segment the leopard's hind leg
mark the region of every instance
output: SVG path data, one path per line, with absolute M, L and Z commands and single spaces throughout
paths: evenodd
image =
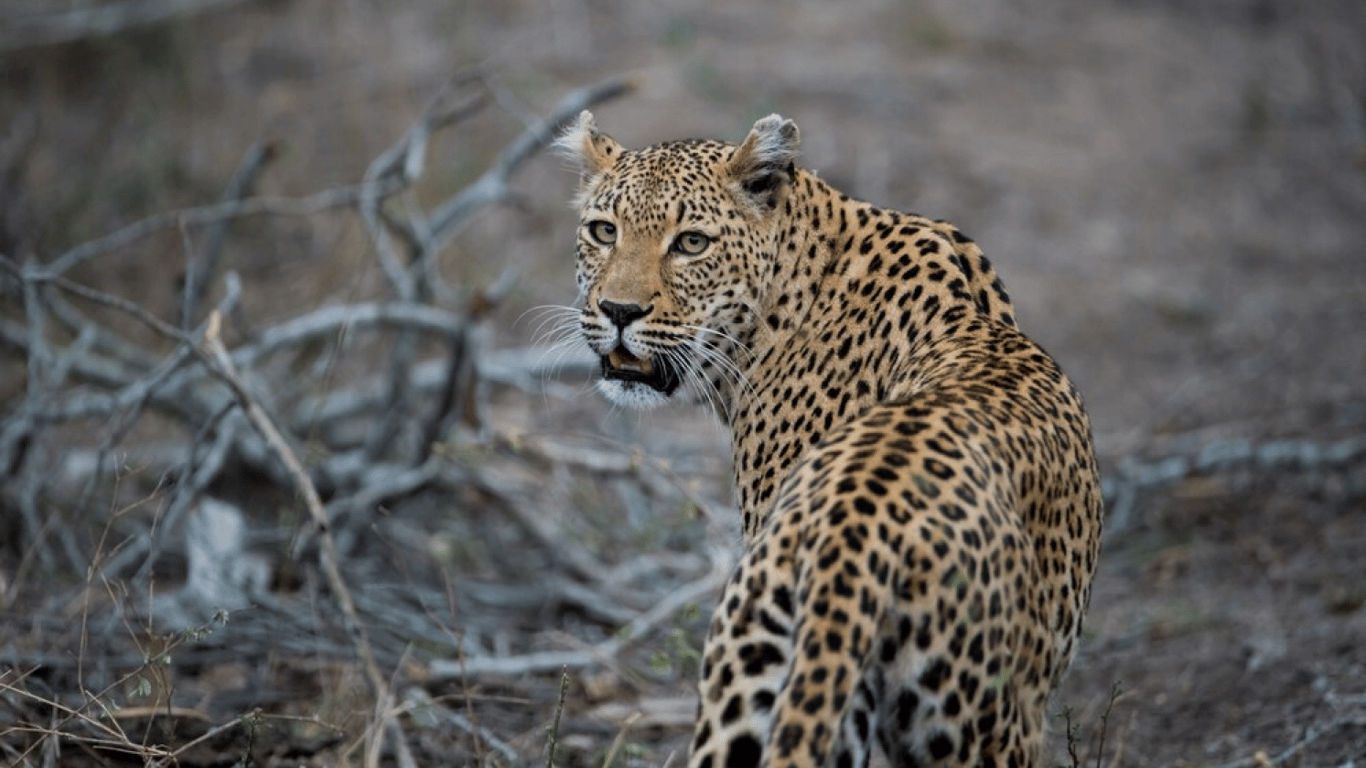
M 866 768 L 875 741 L 877 704 L 874 680 L 862 680 L 863 663 L 871 646 L 867 629 L 853 633 L 863 652 L 827 656 L 826 651 L 833 640 L 821 615 L 834 612 L 838 618 L 850 610 L 830 594 L 834 584 L 805 583 L 801 575 L 816 567 L 815 562 L 795 564 L 791 555 L 804 549 L 795 543 L 801 537 L 766 531 L 748 549 L 727 586 L 712 619 L 704 658 L 700 708 L 690 765 L 697 768 L 750 768 L 754 766 L 801 765 Z M 869 617 L 869 629 L 877 625 L 876 617 Z

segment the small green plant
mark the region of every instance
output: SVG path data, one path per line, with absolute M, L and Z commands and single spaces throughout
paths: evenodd
M 1256 141 L 1264 138 L 1271 128 L 1273 118 L 1270 97 L 1263 83 L 1252 82 L 1245 87 L 1242 97 L 1242 112 L 1240 120 L 1240 126 L 1243 137 L 1249 141 Z
M 672 16 L 664 21 L 660 33 L 660 42 L 666 47 L 681 51 L 691 48 L 696 38 L 696 30 L 695 25 L 690 19 L 680 16 Z
M 622 768 L 628 761 L 641 759 L 648 755 L 648 750 L 641 744 L 634 742 L 626 742 L 613 745 L 613 749 L 604 755 L 601 768 Z
M 701 670 L 701 652 L 690 644 L 684 629 L 677 627 L 670 631 L 665 640 L 665 648 L 652 654 L 650 661 L 650 667 L 657 675 L 668 675 L 676 670 L 682 675 L 696 674 Z
M 145 676 L 139 675 L 136 680 L 134 688 L 130 695 L 131 698 L 138 699 L 145 699 L 151 697 L 152 689 L 151 681 Z
M 702 655 L 700 649 L 694 647 L 689 638 L 687 629 L 684 625 L 695 620 L 701 616 L 701 608 L 698 604 L 688 603 L 678 614 L 674 626 L 665 637 L 663 647 L 652 652 L 648 661 L 648 666 L 653 673 L 662 677 L 676 674 L 682 676 L 696 675 L 700 672 Z M 628 638 L 632 631 L 628 623 L 618 630 L 617 636 L 623 639 Z
M 911 40 L 921 49 L 933 52 L 940 52 L 952 49 L 958 43 L 958 36 L 945 18 L 926 10 L 915 15 L 909 22 L 909 31 Z

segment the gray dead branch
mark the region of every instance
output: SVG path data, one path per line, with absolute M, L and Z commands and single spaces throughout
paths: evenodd
M 133 630 L 227 643 L 238 653 L 356 660 L 374 696 L 374 719 L 363 740 L 363 763 L 376 766 L 383 755 L 414 765 L 399 716 L 420 707 L 445 724 L 469 731 L 507 762 L 517 763 L 508 746 L 459 714 L 410 692 L 400 702 L 392 676 L 417 646 L 465 660 L 459 676 L 527 673 L 526 651 L 564 634 L 533 632 L 531 641 L 507 634 L 508 615 L 580 615 L 613 641 L 596 646 L 599 662 L 614 665 L 613 652 L 671 619 L 681 605 L 718 586 L 729 561 L 693 556 L 617 562 L 565 537 L 566 509 L 551 520 L 540 507 L 544 471 L 631 477 L 651 504 L 676 505 L 687 496 L 663 473 L 600 447 L 593 467 L 547 438 L 501 435 L 488 418 L 487 392 L 498 386 L 558 397 L 573 388 L 545 381 L 547 370 L 587 372 L 592 361 L 548 347 L 492 350 L 484 325 L 515 282 L 513 271 L 478 289 L 446 286 L 435 269 L 436 256 L 483 207 L 511 200 L 513 174 L 581 110 L 630 91 L 631 80 L 618 77 L 572 92 L 515 138 L 472 185 L 425 210 L 410 190 L 427 169 L 429 138 L 491 104 L 487 83 L 478 73 L 454 78 L 397 143 L 377 156 L 359 183 L 297 198 L 251 197 L 250 190 L 273 156 L 270 143 L 253 146 L 217 204 L 157 214 L 45 260 L 0 254 L 0 290 L 18 311 L 0 316 L 0 353 L 26 375 L 21 398 L 0 424 L 0 504 L 18 511 L 21 563 L 0 581 L 0 608 L 12 606 L 32 574 L 67 574 L 84 583 L 74 590 L 49 590 L 44 609 L 67 613 L 72 605 L 95 606 L 83 631 L 93 647 L 116 648 Z M 310 308 L 228 343 L 222 322 L 238 308 L 244 287 L 221 257 L 232 221 L 249 216 L 309 217 L 326 211 L 358 214 L 387 279 L 387 292 L 376 299 Z M 403 578 L 376 556 L 376 531 L 388 545 L 432 551 L 431 527 L 388 509 L 465 496 L 497 512 L 563 576 L 519 587 L 510 583 Z M 75 267 L 179 229 L 187 245 L 182 296 L 165 319 L 135 301 L 72 280 Z M 254 487 L 276 487 L 307 513 L 293 524 L 262 526 L 270 518 L 239 479 L 245 473 Z M 349 353 L 373 357 L 378 346 L 386 358 L 370 377 L 297 376 L 297 371 L 328 372 Z M 110 690 L 123 679 L 116 654 L 76 666 L 90 690 Z M 97 696 L 62 703 L 78 715 L 49 737 L 105 738 L 79 726 Z M 57 656 L 8 650 L 3 665 L 66 666 Z M 289 593 L 275 586 L 285 572 L 301 583 Z M 184 573 L 168 582 L 165 572 L 177 562 Z M 211 651 L 186 648 L 181 660 Z M 386 346 L 367 343 L 383 333 Z
M 623 94 L 632 84 L 617 77 L 569 94 L 542 120 L 526 128 L 475 184 L 436 206 L 430 216 L 409 203 L 404 222 L 391 222 L 378 215 L 379 206 L 408 188 L 423 173 L 428 136 L 468 116 L 484 103 L 477 76 L 456 78 L 397 144 L 379 155 L 361 184 L 289 200 L 242 196 L 270 153 L 254 147 L 221 204 L 156 215 L 74 248 L 45 264 L 0 259 L 23 304 L 26 322 L 0 318 L 0 346 L 25 358 L 28 372 L 28 396 L 0 430 L 0 463 L 12 478 L 26 478 L 20 505 L 30 537 L 45 529 L 33 501 L 44 494 L 45 462 L 28 460 L 45 451 L 44 436 L 67 424 L 105 419 L 116 424 L 92 460 L 65 460 L 63 480 L 94 490 L 109 478 L 112 452 L 125 450 L 126 431 L 148 410 L 182 425 L 191 436 L 214 437 L 211 450 L 199 452 L 199 466 L 177 472 L 196 479 L 191 490 L 203 489 L 213 477 L 203 464 L 223 466 L 229 453 L 284 486 L 289 482 L 257 435 L 227 417 L 233 399 L 206 367 L 193 361 L 194 332 L 179 329 L 196 319 L 208 284 L 221 278 L 229 290 L 217 309 L 224 316 L 234 309 L 240 289 L 234 275 L 215 276 L 223 221 L 253 214 L 304 216 L 347 205 L 360 210 L 398 300 L 323 307 L 261 330 L 254 339 L 228 351 L 253 397 L 268 411 L 286 408 L 279 416 L 291 435 L 328 434 L 340 423 L 369 422 L 363 453 L 337 448 L 314 471 L 323 487 L 352 489 L 356 498 L 372 502 L 394 494 L 361 482 L 360 474 L 371 466 L 392 466 L 394 442 L 406 430 L 408 462 L 420 466 L 435 439 L 449 432 L 454 418 L 477 427 L 482 406 L 474 396 L 489 378 L 513 386 L 535 387 L 542 366 L 536 350 L 494 355 L 482 346 L 480 325 L 512 283 L 508 278 L 464 298 L 465 309 L 457 314 L 434 305 L 435 295 L 453 292 L 433 288 L 432 258 L 481 207 L 508 198 L 510 176 L 569 119 L 585 107 Z M 88 288 L 64 277 L 74 266 L 169 228 L 204 225 L 212 236 L 207 257 L 190 261 L 178 324 L 162 321 L 131 301 Z M 330 345 L 335 356 L 350 339 L 383 328 L 399 332 L 386 374 L 355 388 L 316 393 L 295 404 L 279 402 L 280 386 L 270 362 L 316 345 Z M 178 346 L 163 357 L 100 323 L 72 304 L 70 297 L 116 309 Z M 423 336 L 450 342 L 449 359 L 414 361 L 415 341 Z M 45 568 L 59 565 L 54 546 L 45 537 L 28 542 Z M 443 395 L 423 418 L 419 401 L 434 391 Z M 68 550 L 65 566 L 76 568 L 86 559 Z M 395 240 L 406 243 L 406 253 L 396 254 Z M 52 340 L 59 335 L 74 336 L 64 344 Z
M 1259 440 L 1244 438 L 1217 439 L 1192 447 L 1172 451 L 1158 458 L 1123 457 L 1104 478 L 1103 484 L 1107 505 L 1106 538 L 1112 539 L 1145 525 L 1142 500 L 1190 478 L 1247 473 L 1267 477 L 1288 473 L 1323 473 L 1340 472 L 1366 463 L 1366 434 L 1330 442 L 1293 438 L 1270 438 Z

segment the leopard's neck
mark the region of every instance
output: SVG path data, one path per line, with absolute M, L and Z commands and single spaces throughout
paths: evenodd
M 950 373 L 951 362 L 939 350 L 944 339 L 962 331 L 962 322 L 994 313 L 1013 323 L 1007 298 L 979 250 L 949 225 L 908 214 L 884 210 L 841 194 L 810 172 L 800 171 L 794 182 L 777 251 L 780 262 L 749 339 L 747 359 L 735 361 L 745 373 L 745 382 L 731 386 L 723 416 L 732 429 L 735 483 L 747 537 L 755 534 L 772 506 L 782 480 L 801 457 L 830 430 L 878 403 L 903 397 Z M 981 297 L 989 288 L 1000 296 Z

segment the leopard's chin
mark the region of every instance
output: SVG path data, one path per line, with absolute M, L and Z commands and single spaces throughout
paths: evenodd
M 635 410 L 651 410 L 669 403 L 670 396 L 644 384 L 604 378 L 598 380 L 596 387 L 601 395 L 614 405 Z

